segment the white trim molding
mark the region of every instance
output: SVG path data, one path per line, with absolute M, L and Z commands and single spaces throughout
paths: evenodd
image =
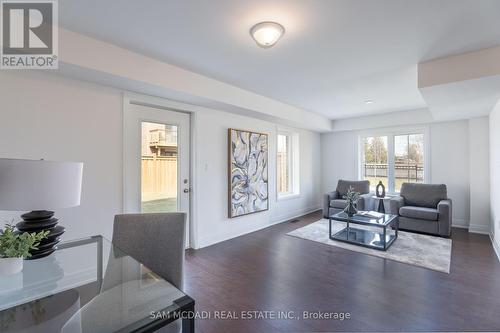
M 266 224 L 259 223 L 247 228 L 243 231 L 230 232 L 226 231 L 219 232 L 204 236 L 200 237 L 197 249 L 203 248 L 218 243 L 241 236 L 273 226 L 277 224 L 283 223 L 302 216 L 312 213 L 321 209 L 318 205 L 317 207 L 311 207 L 306 209 L 298 210 L 286 217 L 279 218 Z
M 474 233 L 481 234 L 490 235 L 490 226 L 488 225 L 478 225 L 470 224 L 468 229 L 470 233 Z
M 274 216 L 272 220 L 275 221 L 272 223 L 277 223 L 277 224 L 289 221 L 317 211 L 322 210 L 322 206 L 311 206 L 311 207 L 295 209 L 287 212 L 286 214 L 282 214 L 278 216 Z
M 500 246 L 496 241 L 493 235 L 490 232 L 490 239 L 494 250 L 496 254 L 498 260 L 500 261 Z
M 457 218 L 453 218 L 452 221 L 452 227 L 467 229 L 469 229 L 469 221 L 465 219 Z

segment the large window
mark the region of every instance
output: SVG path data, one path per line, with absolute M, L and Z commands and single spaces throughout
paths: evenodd
M 289 133 L 279 133 L 277 136 L 277 188 L 278 198 L 284 198 L 297 195 L 299 194 L 299 165 L 298 154 L 299 154 L 298 147 L 298 135 Z
M 411 134 L 409 135 L 398 135 L 394 137 L 394 168 L 395 188 L 395 192 L 399 192 L 401 188 L 401 184 L 404 182 L 421 183 L 424 181 L 424 134 Z
M 374 191 L 377 184 L 381 181 L 387 189 L 389 185 L 388 180 L 388 147 L 387 136 L 379 136 L 375 137 L 365 137 L 363 140 L 364 154 L 363 175 L 363 179 L 370 181 L 371 190 Z
M 420 133 L 402 134 L 398 133 L 378 136 L 366 136 L 361 138 L 361 164 L 360 169 L 361 179 L 369 180 L 372 192 L 381 180 L 388 193 L 399 193 L 403 182 L 420 183 L 425 182 L 425 165 L 424 160 L 425 156 L 424 137 L 424 133 Z

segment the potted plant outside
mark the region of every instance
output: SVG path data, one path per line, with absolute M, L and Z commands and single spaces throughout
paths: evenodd
M 23 268 L 23 259 L 30 257 L 29 250 L 36 249 L 41 240 L 45 238 L 49 233 L 49 231 L 43 231 L 36 233 L 22 232 L 24 233 L 16 233 L 14 225 L 7 224 L 3 230 L 0 230 L 0 275 L 7 275 L 19 273 Z

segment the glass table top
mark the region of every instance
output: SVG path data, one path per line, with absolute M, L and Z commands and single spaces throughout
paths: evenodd
M 111 242 L 100 236 L 89 238 L 60 244 L 58 250 L 44 258 L 24 261 L 23 271 L 17 274 L 8 276 L 0 276 L 0 332 L 111 332 L 132 330 L 151 323 L 153 319 L 152 313 L 168 314 L 179 309 L 176 301 L 187 295 L 114 246 Z
M 348 216 L 348 214 L 344 212 L 337 213 L 330 216 L 331 219 L 344 222 L 349 222 L 366 225 L 379 226 L 387 226 L 393 222 L 397 219 L 397 215 L 386 214 L 375 212 L 370 211 L 368 212 L 360 212 L 362 213 L 367 213 L 374 214 L 374 216 L 381 216 L 377 218 L 370 216 L 356 214 L 352 216 Z

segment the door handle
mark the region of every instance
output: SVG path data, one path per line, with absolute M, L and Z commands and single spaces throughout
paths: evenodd
M 185 193 L 189 193 L 191 191 L 187 188 L 186 188 L 182 191 Z

